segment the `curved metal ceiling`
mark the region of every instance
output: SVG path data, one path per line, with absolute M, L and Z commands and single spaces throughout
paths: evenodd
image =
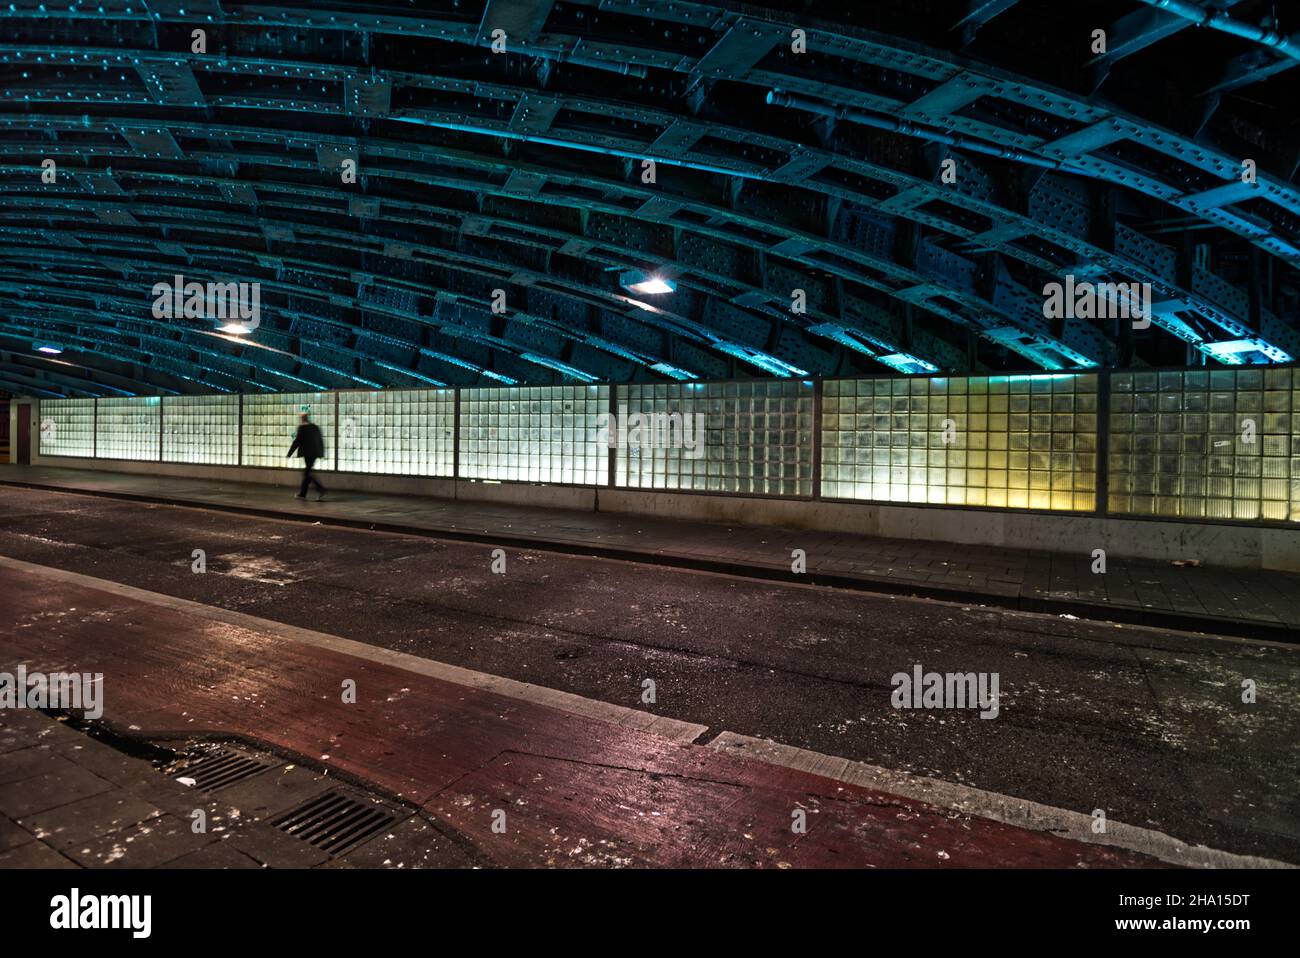
M 875 0 L 870 4 L 572 0 L 249 4 L 201 0 L 94 0 L 82 3 L 0 3 L 0 236 L 0 388 L 26 394 L 107 394 L 682 378 L 1179 363 L 1197 351 L 1216 362 L 1278 362 L 1300 355 L 1300 196 L 1293 88 L 1297 49 L 1264 0 Z M 185 281 L 260 283 L 261 325 L 248 336 L 227 335 L 203 320 L 153 318 L 154 284 Z M 1070 274 L 1082 280 L 1152 284 L 1153 329 L 1133 332 L 1130 322 L 1044 318 L 1042 286 Z M 671 276 L 678 288 L 664 297 L 629 295 L 618 279 L 628 268 Z M 57 358 L 32 352 L 42 342 L 63 348 Z M 791 310 L 793 290 L 805 291 L 806 311 Z M 1244 160 L 1259 170 L 1256 182 L 1243 182 Z

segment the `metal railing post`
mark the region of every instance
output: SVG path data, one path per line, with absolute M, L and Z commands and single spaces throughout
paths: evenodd
M 823 380 L 818 379 L 813 382 L 813 414 L 811 448 L 812 460 L 811 466 L 812 472 L 812 499 L 821 499 L 822 445 L 823 390 Z
M 1095 511 L 1099 516 L 1109 515 L 1109 435 L 1110 383 L 1111 371 L 1103 370 L 1098 373 L 1097 429 L 1097 457 L 1095 482 L 1096 494 Z
M 461 389 L 457 386 L 453 391 L 453 424 L 452 439 L 453 451 L 452 468 L 453 490 L 460 477 L 460 449 L 461 427 Z

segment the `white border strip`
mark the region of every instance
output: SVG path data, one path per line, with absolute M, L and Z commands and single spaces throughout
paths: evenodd
M 1163 833 L 1107 819 L 1105 834 L 1092 833 L 1093 819 L 1088 815 L 940 780 L 890 770 L 758 738 L 724 732 L 708 743 L 708 747 L 736 756 L 743 756 L 900 796 L 1033 831 L 1048 832 L 1064 838 L 1137 852 L 1180 866 L 1192 868 L 1293 868 L 1298 867 L 1281 861 L 1226 852 L 1199 845 L 1192 846 Z
M 71 572 L 0 556 L 0 568 L 6 568 L 84 587 L 284 639 L 303 643 L 403 669 L 444 681 L 517 699 L 620 726 L 654 734 L 680 744 L 689 744 L 708 730 L 708 726 L 683 721 L 481 672 L 249 615 Z

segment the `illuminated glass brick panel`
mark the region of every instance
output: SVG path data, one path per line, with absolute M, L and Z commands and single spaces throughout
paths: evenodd
M 334 397 L 332 393 L 247 394 L 243 398 L 242 465 L 281 468 L 301 468 L 301 459 L 296 456 L 292 459 L 286 458 L 286 453 L 292 444 L 302 412 L 308 412 L 323 434 L 326 455 L 315 463 L 318 470 L 332 469 L 335 461 L 334 438 Z
M 1109 455 L 1109 509 L 1114 514 L 1218 520 L 1300 521 L 1300 377 L 1294 369 L 1245 368 L 1166 372 L 1118 372 L 1111 375 Z
M 614 483 L 620 487 L 779 496 L 812 496 L 813 488 L 814 386 L 808 381 L 756 381 L 700 384 L 660 384 L 620 386 L 616 414 L 628 440 L 618 442 Z M 694 427 L 673 431 L 670 416 L 689 423 L 703 422 L 702 434 Z M 639 414 L 641 429 L 634 431 L 628 420 Z M 649 443 L 651 422 L 656 441 Z M 685 448 L 686 438 L 695 449 Z
M 39 454 L 45 456 L 94 457 L 94 399 L 61 399 L 57 400 L 41 400 L 39 406 Z
M 139 397 L 135 398 L 102 398 L 97 401 L 97 436 L 96 457 L 104 459 L 158 461 L 160 457 L 160 419 L 161 401 L 159 397 Z
M 368 392 L 343 392 L 339 394 L 338 470 L 395 475 L 452 476 L 454 469 L 455 391 L 448 390 L 399 390 Z
M 221 465 L 234 465 L 238 463 L 239 443 L 239 395 L 208 395 L 165 397 L 163 401 L 163 460 L 169 462 Z
M 592 485 L 608 485 L 608 449 L 597 441 L 601 412 L 608 412 L 609 386 L 582 386 L 498 388 L 463 390 L 460 395 L 460 476 L 466 478 Z
M 1046 374 L 1012 376 L 884 378 L 828 381 L 823 384 L 822 451 L 822 495 L 827 498 L 1070 511 L 1095 510 L 1098 467 L 1098 376 L 1094 374 Z

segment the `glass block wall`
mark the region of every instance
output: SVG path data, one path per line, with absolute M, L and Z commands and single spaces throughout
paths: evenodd
M 1109 510 L 1112 514 L 1203 519 L 1300 521 L 1300 378 L 1293 369 L 1236 369 L 1156 372 L 1115 372 L 1111 377 L 1108 468 Z
M 885 378 L 825 381 L 823 388 L 821 495 L 828 498 L 1056 510 L 1090 511 L 1096 508 L 1099 376 L 1092 374 L 1049 374 L 1020 376 Z
M 159 397 L 135 397 L 131 398 L 102 398 L 97 401 L 97 436 L 96 457 L 106 459 L 158 461 L 160 457 L 160 421 L 161 401 Z
M 445 389 L 50 400 L 39 403 L 39 455 L 203 463 L 298 469 L 300 462 L 285 457 L 304 407 L 324 432 L 327 453 L 319 468 L 394 475 L 452 476 L 458 446 L 461 478 L 559 483 L 747 495 L 810 497 L 817 493 L 813 464 L 820 454 L 820 495 L 828 499 L 1092 512 L 1160 518 L 1253 522 L 1300 522 L 1300 368 L 1245 368 L 963 377 L 881 377 L 823 381 L 820 431 L 814 425 L 816 387 L 810 381 L 769 381 L 595 386 Z M 631 415 L 640 413 L 642 429 L 676 426 L 656 444 L 620 442 L 611 458 L 606 426 L 629 428 Z M 1106 423 L 1098 422 L 1102 387 L 1110 409 Z M 696 414 L 704 416 L 702 440 L 694 450 Z M 1098 477 L 1104 466 L 1108 497 L 1099 499 Z M 1104 438 L 1109 459 L 1097 459 Z M 335 403 L 340 415 L 336 451 Z
M 624 437 L 614 436 L 617 446 L 615 485 L 628 488 L 697 491 L 780 496 L 812 496 L 813 490 L 814 387 L 811 381 L 760 381 L 700 384 L 675 383 L 620 386 L 617 391 L 616 416 L 610 431 L 621 427 Z
M 173 396 L 163 398 L 163 460 L 169 462 L 233 465 L 238 464 L 240 401 L 239 395 L 210 395 L 206 396 Z
M 288 459 L 285 454 L 293 442 L 301 412 L 309 412 L 312 421 L 322 430 L 325 442 L 325 456 L 316 463 L 317 470 L 333 469 L 335 459 L 334 438 L 334 395 L 327 392 L 305 393 L 249 394 L 243 397 L 242 463 L 246 466 L 301 468 L 301 459 Z
M 455 390 L 400 390 L 365 392 L 344 392 L 339 394 L 338 468 L 343 471 L 397 475 L 453 476 L 455 432 Z
M 94 457 L 94 431 L 95 399 L 60 399 L 56 400 L 42 400 L 39 409 L 39 455 L 46 456 Z
M 609 386 L 591 386 L 529 387 L 471 389 L 461 391 L 459 428 L 460 476 L 465 478 L 595 485 L 607 485 L 608 450 L 597 441 L 601 412 L 608 412 Z

